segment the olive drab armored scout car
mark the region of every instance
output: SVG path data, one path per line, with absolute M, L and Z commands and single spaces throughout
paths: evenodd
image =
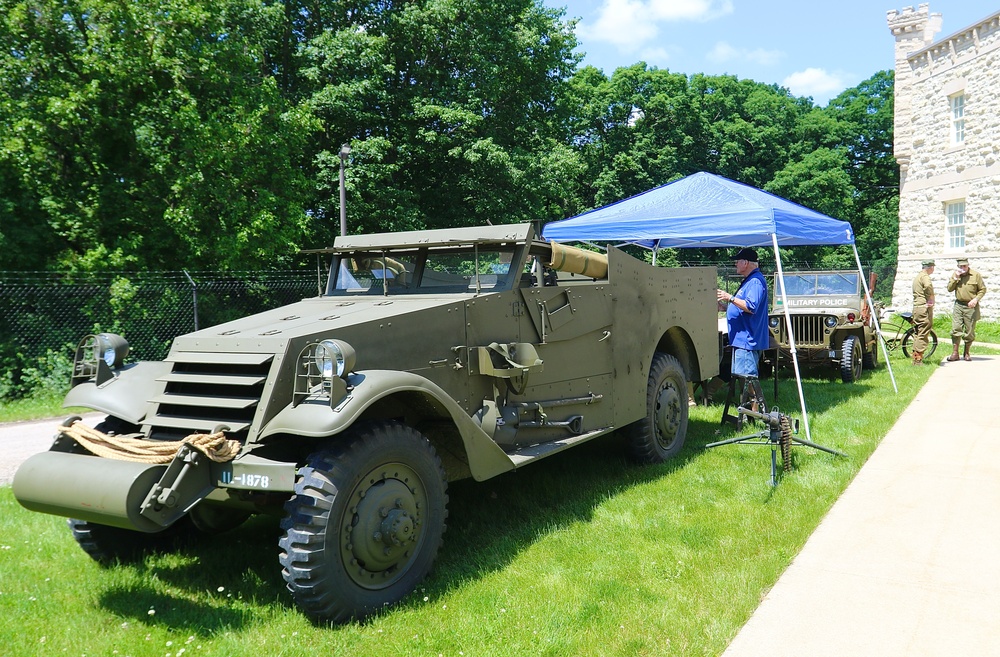
M 874 324 L 867 309 L 860 273 L 856 270 L 832 271 L 784 272 L 784 281 L 796 350 L 800 363 L 815 365 L 834 365 L 839 368 L 842 380 L 847 383 L 856 382 L 864 369 L 872 369 L 877 366 L 878 350 L 877 337 Z M 769 328 L 783 353 L 790 355 L 790 344 L 781 295 L 774 292 L 774 308 L 769 317 Z M 776 273 L 773 290 L 780 290 Z
M 325 293 L 315 298 L 178 337 L 163 362 L 123 362 L 127 344 L 120 336 L 97 334 L 80 342 L 66 405 L 103 411 L 108 418 L 93 429 L 67 419 L 50 450 L 32 457 L 16 472 L 12 490 L 27 509 L 66 516 L 77 542 L 96 560 L 110 564 L 162 546 L 180 526 L 190 533 L 226 531 L 256 512 L 282 515 L 279 562 L 294 600 L 312 618 L 331 621 L 362 617 L 409 594 L 429 571 L 444 537 L 447 513 L 447 482 L 463 478 L 489 479 L 620 428 L 624 447 L 640 462 L 658 462 L 677 454 L 683 445 L 688 420 L 687 382 L 709 379 L 719 371 L 714 268 L 656 269 L 612 247 L 606 255 L 536 240 L 530 224 L 340 237 L 324 254 L 332 261 Z

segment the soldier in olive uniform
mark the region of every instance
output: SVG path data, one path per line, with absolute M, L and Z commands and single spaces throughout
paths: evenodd
M 913 346 L 912 365 L 923 365 L 923 354 L 927 347 L 933 322 L 934 290 L 930 275 L 934 273 L 935 264 L 934 260 L 926 260 L 921 263 L 922 269 L 912 283 L 913 299 L 912 317 L 915 328 L 915 336 Z
M 948 291 L 955 292 L 955 301 L 953 309 L 953 318 L 951 335 L 953 344 L 953 352 L 946 360 L 953 362 L 959 360 L 959 345 L 964 339 L 964 352 L 962 358 L 966 361 L 971 361 L 970 347 L 975 338 L 975 326 L 980 316 L 979 304 L 987 290 L 980 272 L 969 268 L 968 258 L 958 258 L 957 263 L 957 269 L 950 278 L 947 287 Z

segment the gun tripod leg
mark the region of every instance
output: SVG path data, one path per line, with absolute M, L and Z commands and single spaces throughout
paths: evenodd
M 738 415 L 737 427 L 742 427 L 748 420 L 739 409 L 749 410 L 756 413 L 767 414 L 767 408 L 759 378 L 755 377 L 740 377 L 744 380 L 739 404 L 737 409 Z

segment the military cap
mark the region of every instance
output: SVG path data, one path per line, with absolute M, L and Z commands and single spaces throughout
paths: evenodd
M 957 265 L 968 265 L 969 263 L 968 258 L 963 257 L 957 259 Z
M 935 265 L 935 261 L 931 259 L 926 260 L 922 261 L 921 266 L 923 268 L 934 267 Z

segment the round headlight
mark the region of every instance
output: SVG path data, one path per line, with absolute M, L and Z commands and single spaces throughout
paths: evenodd
M 769 324 L 770 328 L 775 329 L 779 327 L 780 321 L 780 317 L 776 316 L 769 317 Z
M 831 315 L 824 318 L 824 323 L 828 328 L 832 328 L 837 325 L 838 322 L 837 317 Z
M 98 352 L 98 357 L 103 360 L 110 367 L 114 369 L 121 367 L 129 351 L 129 346 L 126 340 L 120 335 L 109 333 L 101 333 L 96 335 L 96 345 Z
M 321 376 L 328 379 L 334 376 L 342 377 L 353 369 L 355 361 L 355 351 L 348 343 L 338 340 L 323 340 L 317 346 L 315 354 L 316 364 Z

